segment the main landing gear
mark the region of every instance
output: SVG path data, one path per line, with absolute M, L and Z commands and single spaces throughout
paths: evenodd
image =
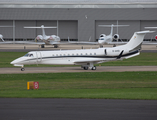
M 54 44 L 54 48 L 58 48 L 58 45 Z
M 92 70 L 96 70 L 96 66 L 91 67 L 87 66 L 81 66 L 81 68 L 83 68 L 85 70 L 91 69 Z

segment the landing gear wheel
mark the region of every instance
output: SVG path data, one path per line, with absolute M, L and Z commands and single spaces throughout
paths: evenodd
M 24 71 L 26 69 L 22 68 L 21 67 L 21 71 Z
M 96 70 L 96 66 L 95 66 L 91 68 L 93 69 L 91 70 Z
M 42 43 L 41 48 L 44 48 L 44 45 Z
M 85 65 L 84 70 L 88 70 L 88 67 L 86 66 Z
M 58 45 L 54 45 L 54 48 L 58 48 Z

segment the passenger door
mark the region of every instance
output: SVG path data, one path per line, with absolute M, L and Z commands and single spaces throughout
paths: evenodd
M 36 54 L 37 58 L 36 56 L 37 60 L 37 63 L 40 63 L 42 60 L 42 56 L 40 51 L 37 51 Z

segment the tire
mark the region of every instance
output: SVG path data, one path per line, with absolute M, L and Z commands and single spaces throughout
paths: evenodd
M 22 68 L 21 67 L 21 71 L 24 71 L 26 69 Z
M 96 70 L 96 66 L 95 66 L 91 68 L 93 69 L 91 70 Z
M 54 45 L 54 48 L 58 48 L 58 45 Z
M 88 67 L 86 66 L 85 65 L 84 70 L 88 70 Z
M 42 43 L 41 48 L 44 48 L 44 45 Z

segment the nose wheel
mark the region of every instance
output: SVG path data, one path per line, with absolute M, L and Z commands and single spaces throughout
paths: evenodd
M 21 67 L 21 71 L 24 71 L 26 69 L 22 68 Z

